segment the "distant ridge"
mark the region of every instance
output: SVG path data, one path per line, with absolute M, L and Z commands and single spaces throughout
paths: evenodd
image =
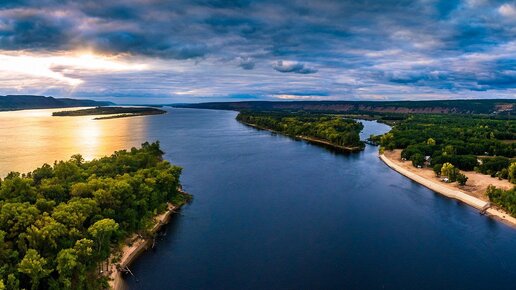
M 370 113 L 410 113 L 445 114 L 449 113 L 460 114 L 512 114 L 516 113 L 516 100 L 502 99 L 490 99 L 486 100 L 446 100 L 424 101 L 254 101 L 232 102 L 219 102 L 192 104 L 181 104 L 173 105 L 173 107 L 246 111 L 244 110 L 256 111 L 300 111 L 324 113 L 347 113 L 351 114 Z
M 7 95 L 5 96 L 0 96 L 0 111 L 2 111 L 32 109 L 59 108 L 71 107 L 100 106 L 107 106 L 112 105 L 115 103 L 104 101 L 99 101 L 87 100 L 64 98 L 57 98 L 33 95 Z

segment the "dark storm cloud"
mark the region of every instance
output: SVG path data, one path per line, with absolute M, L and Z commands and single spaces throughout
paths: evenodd
M 124 20 L 130 20 L 139 19 L 139 15 L 141 12 L 137 6 L 123 3 L 112 5 L 103 1 L 82 1 L 81 11 L 89 16 L 94 17 L 98 17 L 103 19 Z
M 451 13 L 459 7 L 461 3 L 461 1 L 457 0 L 438 0 L 436 4 L 436 8 L 438 12 L 439 17 L 444 18 L 448 17 Z
M 254 69 L 256 62 L 255 64 L 255 60 L 249 57 L 238 57 L 237 59 L 239 63 L 238 64 L 239 67 L 246 70 L 250 70 Z
M 496 88 L 516 88 L 516 69 L 511 71 L 501 72 L 496 72 L 492 75 L 485 78 L 479 78 L 478 84 L 486 90 Z
M 7 50 L 30 49 L 38 50 L 39 49 L 63 49 L 73 37 L 67 30 L 62 28 L 73 24 L 72 20 L 65 18 L 53 18 L 53 17 L 30 12 L 28 13 L 23 13 L 11 18 L 0 18 L 0 47 Z
M 127 52 L 151 56 L 156 56 L 165 58 L 182 59 L 201 57 L 205 55 L 208 49 L 207 45 L 203 43 L 185 43 L 177 42 L 175 43 L 162 37 L 149 34 L 119 31 L 95 35 L 95 37 L 91 42 L 98 50 L 106 52 L 123 53 Z
M 321 87 L 328 88 L 328 97 L 367 92 L 366 97 L 379 94 L 396 96 L 396 90 L 404 89 L 411 92 L 430 91 L 438 95 L 468 91 L 480 92 L 494 90 L 504 91 L 516 89 L 514 80 L 516 51 L 516 2 L 507 0 L 390 0 L 379 1 L 359 0 L 284 1 L 262 0 L 181 0 L 169 1 L 147 0 L 80 1 L 62 0 L 5 0 L 0 2 L 0 45 L 2 50 L 54 51 L 86 48 L 109 54 L 126 54 L 138 57 L 157 58 L 163 61 L 195 59 L 193 66 L 206 65 L 204 70 L 190 69 L 207 82 L 227 84 L 218 78 L 221 65 L 237 71 L 226 74 L 241 77 L 242 83 L 216 88 L 223 94 L 231 87 L 240 89 L 232 95 L 268 95 L 285 90 L 287 85 L 296 87 L 293 92 Z M 268 74 L 276 70 L 289 78 L 289 82 L 276 80 Z
M 19 0 L 5 0 L 0 2 L 0 8 L 4 8 L 17 7 L 25 4 L 31 1 Z

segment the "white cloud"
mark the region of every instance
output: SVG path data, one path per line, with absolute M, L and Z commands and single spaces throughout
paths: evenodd
M 498 8 L 498 12 L 503 16 L 508 17 L 516 17 L 516 8 L 513 4 L 507 3 L 505 3 Z
M 325 100 L 332 99 L 332 98 L 327 96 L 307 95 L 297 95 L 285 94 L 282 94 L 278 95 L 274 95 L 273 97 L 278 99 L 287 100 Z
M 292 61 L 286 61 L 280 60 L 272 64 L 272 67 L 277 71 L 283 73 L 289 73 L 308 74 L 312 74 L 317 72 L 318 70 L 303 63 Z
M 78 75 L 87 71 L 92 72 L 109 72 L 126 71 L 143 70 L 148 66 L 141 64 L 129 64 L 116 59 L 92 54 L 88 54 L 64 53 L 52 55 L 45 55 L 17 53 L 0 52 L 0 75 L 16 74 L 24 76 L 25 79 L 29 78 L 36 79 L 51 79 L 70 86 L 77 86 L 84 82 Z

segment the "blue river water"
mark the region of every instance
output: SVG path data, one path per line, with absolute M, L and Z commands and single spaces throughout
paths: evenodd
M 376 147 L 369 146 L 362 152 L 354 154 L 338 154 L 321 147 L 245 126 L 235 120 L 236 112 L 186 109 L 170 109 L 168 114 L 146 119 L 143 139 L 160 141 L 168 160 L 184 168 L 182 182 L 185 190 L 194 195 L 194 200 L 177 214 L 167 227 L 167 234 L 155 251 L 147 251 L 130 267 L 137 278 L 126 277 L 127 289 L 516 289 L 516 229 L 481 215 L 467 205 L 445 198 L 391 170 L 378 159 Z M 363 136 L 388 131 L 389 127 L 375 122 L 363 121 L 365 125 Z

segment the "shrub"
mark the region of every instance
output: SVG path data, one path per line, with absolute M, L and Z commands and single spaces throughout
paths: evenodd
M 433 170 L 436 175 L 436 176 L 440 176 L 441 175 L 441 171 L 443 164 L 436 164 L 433 166 Z
M 417 167 L 419 166 L 423 166 L 425 160 L 423 155 L 418 153 L 416 153 L 410 157 L 410 159 L 412 162 L 413 166 Z
M 463 186 L 464 185 L 465 185 L 468 179 L 469 178 L 465 175 L 461 173 L 458 173 L 456 179 L 459 184 Z

